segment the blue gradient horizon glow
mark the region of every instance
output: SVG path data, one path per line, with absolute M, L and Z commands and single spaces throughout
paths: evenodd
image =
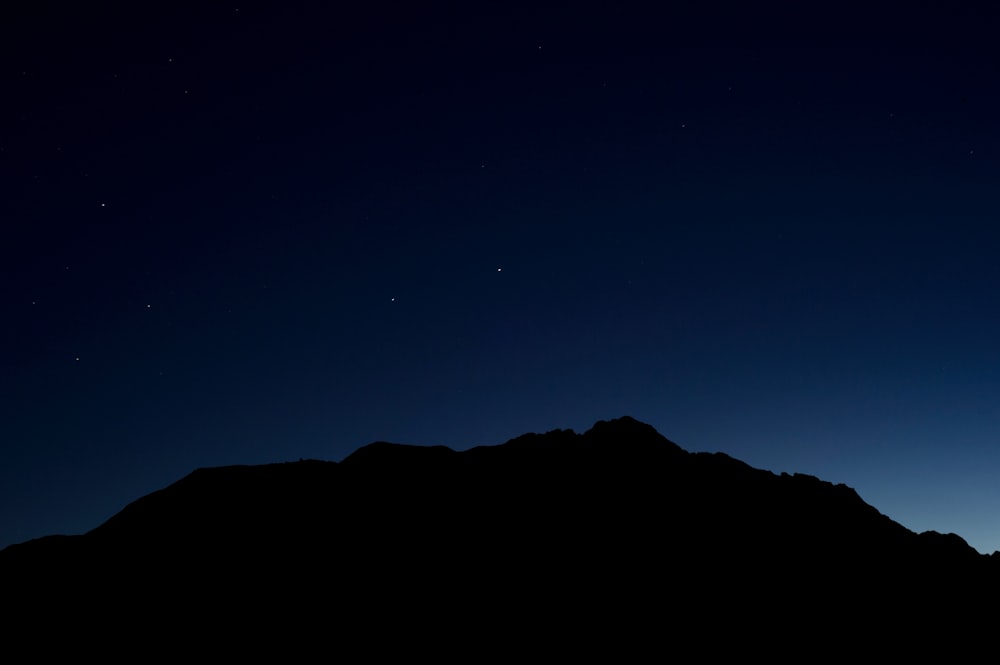
M 988 8 L 974 23 L 908 6 L 909 26 L 936 39 L 905 40 L 891 11 L 803 30 L 790 19 L 670 7 L 620 17 L 582 2 L 570 17 L 550 8 L 435 8 L 397 22 L 368 9 L 241 8 L 240 13 L 161 7 L 155 22 L 103 9 L 60 22 L 26 13 L 12 30 L 10 103 L 0 113 L 0 157 L 9 167 L 9 195 L 0 203 L 4 350 L 0 378 L 0 546 L 54 533 L 83 533 L 136 499 L 201 467 L 314 458 L 337 460 L 373 440 L 467 448 L 557 428 L 588 429 L 595 421 L 631 414 L 689 451 L 720 451 L 768 470 L 806 473 L 855 488 L 864 500 L 913 531 L 956 532 L 984 554 L 1000 549 L 1000 374 L 999 106 Z

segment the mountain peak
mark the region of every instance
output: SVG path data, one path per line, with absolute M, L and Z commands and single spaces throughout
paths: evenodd
M 614 442 L 627 442 L 631 444 L 641 444 L 667 447 L 677 452 L 684 452 L 679 446 L 662 435 L 652 426 L 629 416 L 623 416 L 615 419 L 598 421 L 588 430 L 584 433 L 584 437 L 598 444 L 606 444 Z

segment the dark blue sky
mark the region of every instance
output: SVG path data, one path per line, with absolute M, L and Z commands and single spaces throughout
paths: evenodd
M 632 414 L 689 450 L 723 451 L 764 469 L 807 473 L 855 487 L 866 501 L 913 530 L 956 531 L 982 552 L 1000 549 L 1000 349 L 1000 226 L 1000 88 L 997 12 L 955 2 L 764 9 L 699 3 L 550 3 L 368 4 L 363 11 L 303 3 L 235 3 L 225 5 L 59 7 L 41 4 L 1 19 L 3 103 L 0 115 L 2 305 L 0 546 L 52 533 L 84 533 L 133 500 L 203 466 L 316 458 L 337 460 L 372 440 L 468 447 L 553 428 L 587 429 L 595 420 Z

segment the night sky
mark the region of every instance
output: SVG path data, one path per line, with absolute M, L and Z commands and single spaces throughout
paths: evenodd
M 204 466 L 341 458 L 374 439 L 465 448 L 558 428 L 586 430 L 597 420 L 631 414 L 690 451 L 722 451 L 763 469 L 807 473 L 855 488 L 864 500 L 910 529 L 957 532 L 982 553 L 1000 549 L 1000 64 L 998 10 L 955 2 L 911 2 L 894 6 L 799 3 L 798 10 L 748 3 L 303 3 L 291 1 L 5 6 L 0 15 L 0 296 L 0 547 L 51 533 L 85 533 L 137 498 Z

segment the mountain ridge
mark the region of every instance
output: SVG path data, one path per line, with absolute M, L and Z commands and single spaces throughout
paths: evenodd
M 0 552 L 38 541 L 72 540 L 100 532 L 122 520 L 122 516 L 182 487 L 208 480 L 217 481 L 240 474 L 247 480 L 262 472 L 308 467 L 326 471 L 332 476 L 332 469 L 343 467 L 362 467 L 373 464 L 380 466 L 381 471 L 406 469 L 413 471 L 422 466 L 447 461 L 454 456 L 488 456 L 498 449 L 515 449 L 557 443 L 577 445 L 577 452 L 589 451 L 586 445 L 596 441 L 606 443 L 626 437 L 629 443 L 640 441 L 666 446 L 672 455 L 687 455 L 693 461 L 708 459 L 718 468 L 737 467 L 742 470 L 797 481 L 806 480 L 838 490 L 846 490 L 854 500 L 869 506 L 855 490 L 843 483 L 833 483 L 809 474 L 800 473 L 774 472 L 754 467 L 723 452 L 688 452 L 655 430 L 652 426 L 628 416 L 598 421 L 582 434 L 570 429 L 556 429 L 541 433 L 525 433 L 500 444 L 479 445 L 458 451 L 443 445 L 402 444 L 384 441 L 374 441 L 359 447 L 338 462 L 314 459 L 247 465 L 240 464 L 197 468 L 173 483 L 131 502 L 106 521 L 81 536 L 53 534 L 10 545 Z M 918 533 L 910 531 L 917 535 L 930 534 L 965 545 L 982 557 L 1000 557 L 1000 551 L 986 555 L 975 551 L 959 534 L 928 531 Z M 544 451 L 532 450 L 536 456 Z M 569 452 L 563 448 L 560 453 Z
M 325 612 L 347 630 L 367 631 L 374 616 L 386 630 L 428 634 L 446 623 L 495 641 L 523 638 L 495 632 L 509 620 L 507 607 L 517 607 L 519 620 L 542 626 L 555 615 L 591 630 L 648 631 L 664 616 L 649 613 L 634 598 L 671 599 L 659 612 L 683 607 L 684 617 L 670 616 L 680 632 L 705 630 L 701 616 L 730 631 L 757 620 L 763 598 L 776 603 L 767 618 L 830 640 L 840 624 L 815 624 L 810 617 L 829 615 L 833 601 L 850 603 L 853 622 L 876 627 L 887 612 L 916 625 L 967 625 L 978 618 L 964 601 L 970 589 L 987 597 L 1000 589 L 1000 560 L 976 552 L 959 535 L 930 532 L 915 534 L 868 504 L 850 487 L 803 474 L 774 474 L 721 453 L 689 453 L 648 425 L 627 417 L 598 423 L 581 435 L 569 429 L 522 435 L 503 444 L 462 449 L 377 442 L 363 446 L 337 463 L 317 460 L 198 469 L 168 486 L 132 502 L 109 520 L 81 536 L 51 536 L 0 550 L 0 578 L 9 605 L 58 625 L 81 620 L 94 597 L 112 601 L 115 620 L 128 624 L 171 603 L 183 603 L 189 615 L 209 624 L 220 614 L 262 627 L 312 621 L 311 603 L 325 597 Z M 439 614 L 427 614 L 432 599 Z

